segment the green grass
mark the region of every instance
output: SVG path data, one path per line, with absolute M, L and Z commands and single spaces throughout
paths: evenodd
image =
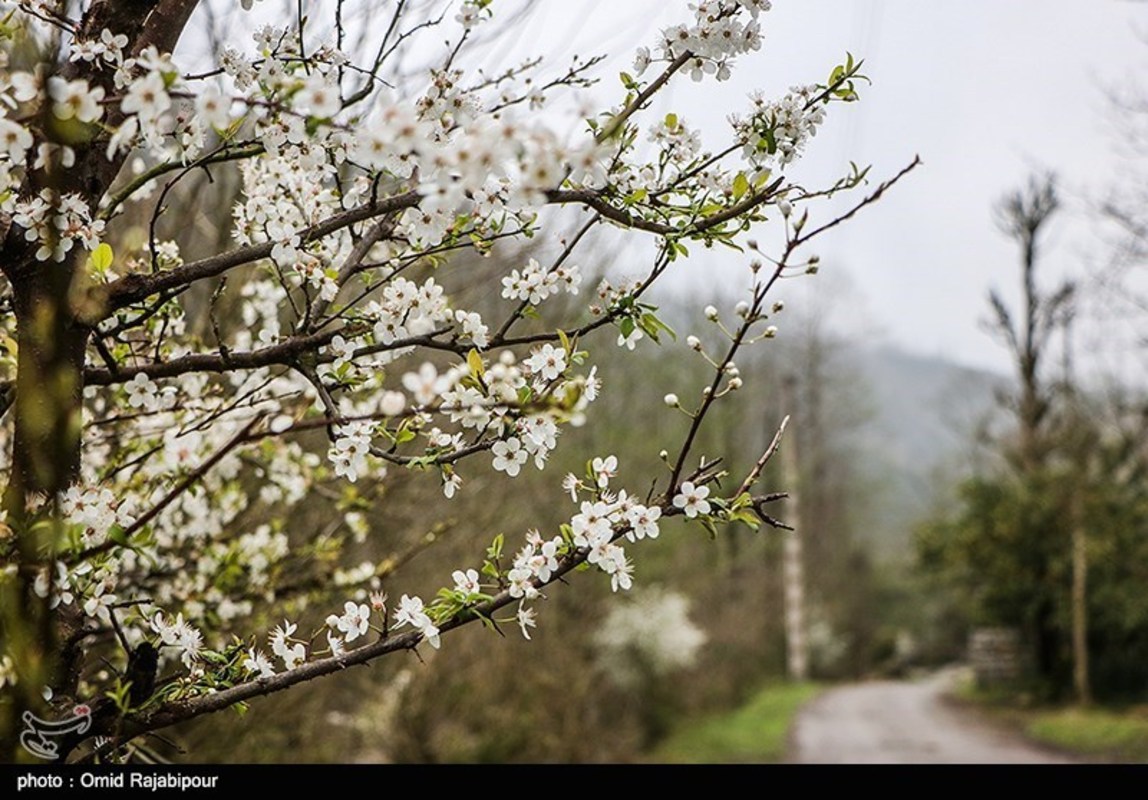
M 975 706 L 992 720 L 1023 735 L 1034 742 L 1090 760 L 1117 762 L 1148 763 L 1148 708 L 1142 706 L 1130 708 L 1078 707 L 1052 707 L 1035 704 L 1030 696 L 1001 690 L 989 691 L 977 688 L 969 681 L 956 687 L 951 697 L 962 703 Z
M 1148 716 L 1142 711 L 1118 711 L 1103 709 L 1084 709 L 1069 708 L 1035 712 L 1024 730 L 1034 740 L 1063 750 L 1088 756 L 1127 762 L 1148 762 Z
M 777 762 L 785 757 L 789 728 L 798 709 L 819 692 L 821 687 L 810 683 L 776 683 L 764 687 L 739 709 L 686 722 L 655 749 L 649 760 L 661 763 L 756 763 Z

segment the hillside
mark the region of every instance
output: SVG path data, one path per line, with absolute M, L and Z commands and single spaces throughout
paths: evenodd
M 989 372 L 967 368 L 940 358 L 912 355 L 889 347 L 859 352 L 855 368 L 866 380 L 873 417 L 860 437 L 860 445 L 871 459 L 875 496 L 871 508 L 872 527 L 866 537 L 882 557 L 905 552 L 913 523 L 930 510 L 940 489 L 968 465 L 973 434 L 979 423 L 994 412 L 994 392 L 1005 380 Z

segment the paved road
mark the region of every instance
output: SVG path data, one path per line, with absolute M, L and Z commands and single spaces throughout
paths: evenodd
M 1010 734 L 988 727 L 974 719 L 970 712 L 948 707 L 941 697 L 953 676 L 943 674 L 918 682 L 879 681 L 847 686 L 827 691 L 799 713 L 791 741 L 791 760 L 801 763 L 1066 763 L 1067 759 L 1032 746 Z

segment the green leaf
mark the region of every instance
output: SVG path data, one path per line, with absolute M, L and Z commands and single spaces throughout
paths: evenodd
M 657 342 L 661 331 L 669 334 L 672 339 L 676 340 L 676 332 L 661 320 L 652 312 L 646 312 L 641 319 L 641 326 L 644 332 Z
M 101 242 L 89 256 L 89 262 L 93 270 L 98 273 L 102 274 L 112 265 L 114 256 L 113 249 L 107 243 Z
M 646 313 L 639 319 L 638 324 L 642 331 L 656 343 L 660 343 L 659 335 L 659 331 L 657 323 L 657 318 L 652 314 Z
M 485 369 L 482 358 L 476 349 L 472 348 L 467 355 L 467 362 L 471 375 L 477 380 L 481 382 L 485 374 Z
M 717 531 L 714 522 L 708 516 L 699 516 L 698 520 L 708 533 L 711 539 L 716 539 Z
M 498 559 L 501 555 L 504 543 L 504 534 L 500 533 L 494 539 L 487 551 L 488 558 L 493 559 Z
M 733 183 L 733 197 L 735 201 L 739 200 L 746 195 L 750 188 L 750 184 L 746 176 L 743 172 L 739 172 L 736 176 Z

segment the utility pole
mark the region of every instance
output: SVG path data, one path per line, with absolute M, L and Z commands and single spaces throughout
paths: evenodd
M 796 431 L 781 444 L 785 488 L 788 494 L 786 518 L 795 530 L 784 530 L 783 580 L 787 670 L 790 678 L 794 680 L 805 680 L 808 675 L 808 660 L 805 624 L 804 574 L 801 536 L 802 526 L 798 492 L 800 481 L 800 473 L 798 453 L 798 437 Z M 794 410 L 796 378 L 791 375 L 786 378 L 783 384 L 783 401 L 786 413 L 792 416 Z
M 1073 568 L 1072 605 L 1073 671 L 1075 693 L 1078 703 L 1082 705 L 1090 705 L 1092 701 L 1090 686 L 1087 635 L 1087 539 L 1084 526 L 1081 491 L 1077 487 L 1072 494 L 1072 564 Z
M 1089 657 L 1087 639 L 1087 539 L 1083 493 L 1087 487 L 1090 473 L 1090 461 L 1087 442 L 1081 440 L 1078 444 L 1080 452 L 1074 468 L 1078 473 L 1070 488 L 1070 514 L 1072 557 L 1072 591 L 1071 596 L 1072 618 L 1073 680 L 1077 702 L 1084 707 L 1092 703 L 1089 670 Z M 1072 328 L 1073 316 L 1070 308 L 1064 318 L 1064 382 L 1071 415 L 1081 414 L 1081 409 L 1076 392 L 1073 368 L 1073 345 Z

